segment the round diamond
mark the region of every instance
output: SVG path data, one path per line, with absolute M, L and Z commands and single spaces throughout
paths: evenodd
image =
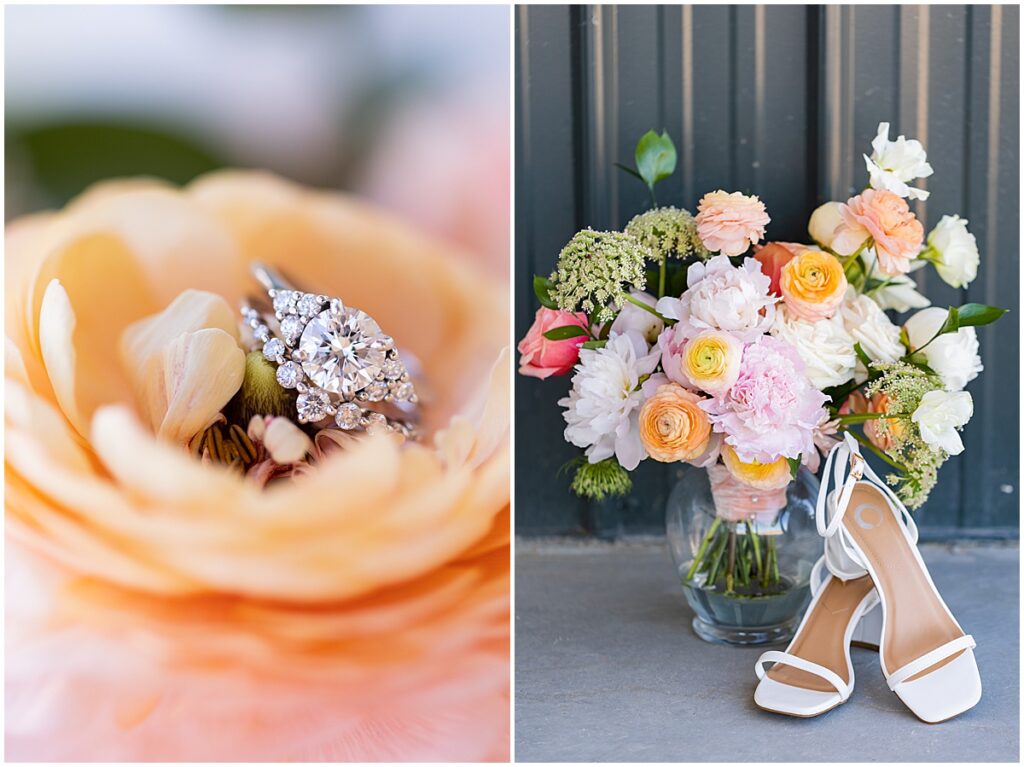
M 270 336 L 269 330 L 267 326 L 261 324 L 256 326 L 253 332 L 254 337 L 259 341 L 264 342 L 264 343 L 269 340 Z
M 281 322 L 281 331 L 289 343 L 294 342 L 302 332 L 303 328 L 302 320 L 295 316 L 286 316 Z
M 383 414 L 371 411 L 366 414 L 365 419 L 365 427 L 368 433 L 373 434 L 379 431 L 388 429 L 387 419 Z
M 359 427 L 361 423 L 362 411 L 360 407 L 353 403 L 344 403 L 339 406 L 335 417 L 335 421 L 338 427 L 345 430 L 350 430 Z
M 272 338 L 263 345 L 263 354 L 266 359 L 277 362 L 281 360 L 285 352 L 285 345 L 280 339 Z
M 301 379 L 301 369 L 295 362 L 286 362 L 277 369 L 276 376 L 277 382 L 283 387 L 288 389 L 295 388 Z
M 398 358 L 389 358 L 385 363 L 383 367 L 384 376 L 389 379 L 396 379 L 401 378 L 405 371 L 404 366 Z
M 311 316 L 315 314 L 319 311 L 321 304 L 320 300 L 314 295 L 310 294 L 305 294 L 297 301 L 297 309 L 303 316 Z
M 394 387 L 393 392 L 395 398 L 399 400 L 409 400 L 414 394 L 414 388 L 412 382 L 403 382 Z
M 296 404 L 300 422 L 315 422 L 320 420 L 326 416 L 330 408 L 330 401 L 326 392 L 314 389 L 303 393 L 298 396 Z
M 376 321 L 360 310 L 342 307 L 324 310 L 313 318 L 302 331 L 298 346 L 299 357 L 304 372 L 316 385 L 330 392 L 350 397 L 370 385 L 381 371 L 386 359 L 386 351 L 379 345 L 383 335 Z
M 379 401 L 384 399 L 388 392 L 388 387 L 386 383 L 382 381 L 374 381 L 366 387 L 365 392 L 367 399 L 371 401 Z
M 276 292 L 273 298 L 273 306 L 275 311 L 282 314 L 286 313 L 291 309 L 294 298 L 293 291 L 281 290 Z

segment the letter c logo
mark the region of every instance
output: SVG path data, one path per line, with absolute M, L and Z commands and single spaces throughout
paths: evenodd
M 869 504 L 860 504 L 854 511 L 854 517 L 857 523 L 862 529 L 869 530 L 874 528 L 881 522 L 878 509 Z

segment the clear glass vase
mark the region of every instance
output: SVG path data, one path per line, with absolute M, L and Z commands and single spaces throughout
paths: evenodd
M 810 599 L 809 578 L 812 568 L 823 548 L 815 527 L 814 513 L 819 483 L 814 475 L 802 467 L 784 490 L 762 491 L 732 479 L 723 465 L 717 465 L 702 469 L 682 466 L 668 501 L 666 515 L 667 538 L 684 594 L 695 615 L 692 625 L 697 635 L 708 641 L 740 645 L 754 645 L 785 641 L 791 638 Z

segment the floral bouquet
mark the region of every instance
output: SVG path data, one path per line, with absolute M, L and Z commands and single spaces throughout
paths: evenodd
M 958 433 L 972 416 L 972 396 L 963 389 L 982 369 L 975 328 L 1000 318 L 1002 309 L 972 303 L 946 309 L 933 307 L 916 289 L 911 273 L 930 264 L 948 284 L 961 288 L 976 277 L 980 254 L 963 218 L 945 215 L 928 236 L 907 202 L 929 194 L 912 183 L 933 173 L 920 142 L 902 137 L 890 142 L 888 123 L 882 123 L 865 159 L 870 178 L 864 191 L 843 202 L 827 202 L 810 215 L 808 243 L 762 242 L 771 219 L 759 197 L 716 190 L 702 196 L 695 217 L 683 209 L 655 206 L 654 185 L 674 171 L 677 153 L 668 135 L 648 132 L 636 146 L 636 168 L 625 169 L 648 184 L 653 208 L 634 217 L 621 232 L 580 231 L 566 244 L 550 277 L 534 277 L 534 288 L 541 305 L 532 328 L 519 345 L 522 374 L 542 378 L 573 373 L 570 392 L 563 400 L 566 441 L 585 449 L 571 485 L 576 494 L 597 499 L 630 491 L 630 472 L 642 461 L 681 462 L 707 469 L 717 518 L 704 533 L 684 575 L 685 582 L 725 594 L 765 595 L 784 589 L 772 536 L 759 535 L 786 504 L 786 492 L 801 466 L 816 472 L 821 456 L 847 431 L 890 468 L 887 480 L 911 510 L 925 503 L 945 459 L 965 449 Z M 885 312 L 918 310 L 900 327 Z

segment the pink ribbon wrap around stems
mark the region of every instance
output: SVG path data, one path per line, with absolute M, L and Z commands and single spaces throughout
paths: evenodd
M 715 464 L 707 467 L 717 517 L 729 522 L 736 522 L 753 519 L 762 524 L 769 524 L 773 523 L 779 511 L 787 505 L 786 489 L 764 490 L 739 482 L 722 464 Z

